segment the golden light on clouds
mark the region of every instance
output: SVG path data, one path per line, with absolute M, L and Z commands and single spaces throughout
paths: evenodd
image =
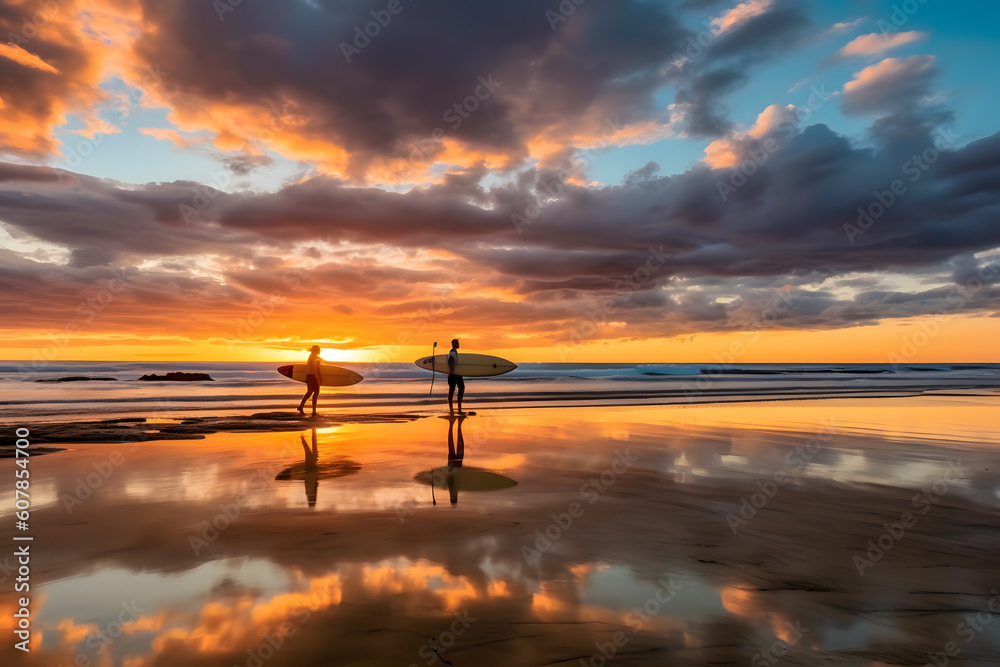
M 942 204 L 943 192 L 982 193 L 992 140 L 942 142 L 939 125 L 952 115 L 937 83 L 941 69 L 932 53 L 860 63 L 830 87 L 823 113 L 870 117 L 874 124 L 927 123 L 869 139 L 929 135 L 949 168 L 928 171 L 894 210 L 863 236 L 843 235 L 875 173 L 900 171 L 889 147 L 855 145 L 793 99 L 756 100 L 728 118 L 726 98 L 751 78 L 742 68 L 730 81 L 708 77 L 716 48 L 791 48 L 808 17 L 774 0 L 749 0 L 702 12 L 700 27 L 689 25 L 653 2 L 636 6 L 650 37 L 626 40 L 610 29 L 608 7 L 587 8 L 550 34 L 519 35 L 516 48 L 485 30 L 483 52 L 447 71 L 426 67 L 421 55 L 387 67 L 381 57 L 358 57 L 350 67 L 297 35 L 321 25 L 333 35 L 343 16 L 283 14 L 282 6 L 241 7 L 238 22 L 175 3 L 67 0 L 30 36 L 0 46 L 0 68 L 15 75 L 0 97 L 0 144 L 21 161 L 0 168 L 0 177 L 18 197 L 0 205 L 0 220 L 12 240 L 2 249 L 14 282 L 6 307 L 21 316 L 0 337 L 0 355 L 54 359 L 295 360 L 315 342 L 330 361 L 413 360 L 432 342 L 463 336 L 472 347 L 522 361 L 710 363 L 738 348 L 738 361 L 885 362 L 920 318 L 936 318 L 965 258 L 993 242 L 972 232 L 948 252 L 925 236 L 947 222 L 977 230 L 982 208 L 971 194 Z M 911 362 L 996 360 L 983 320 L 996 311 L 992 280 L 948 316 L 948 324 L 905 356 Z M 931 39 L 924 30 L 848 36 L 858 22 L 842 22 L 825 32 L 830 53 L 865 59 Z M 765 292 L 783 284 L 804 303 L 748 345 L 740 333 Z M 133 271 L 127 289 L 95 307 L 114 271 Z M 721 198 L 719 185 L 763 146 L 750 174 Z M 579 54 L 615 43 L 615 55 L 593 68 L 578 68 Z M 679 164 L 672 148 L 679 139 L 704 147 L 704 157 Z M 121 168 L 137 145 L 153 155 L 134 175 Z M 781 23 L 789 31 L 768 40 L 742 39 L 739 35 Z M 371 48 L 405 47 L 416 36 L 400 32 Z M 495 27 L 498 19 L 472 4 L 462 11 Z M 636 283 L 653 250 L 667 257 Z M 209 29 L 190 31 L 191 20 L 219 20 Z M 473 110 L 448 122 L 457 100 Z M 829 169 L 802 170 L 813 159 Z M 976 257 L 980 272 L 995 260 Z M 694 43 L 702 55 L 680 56 Z
M 0 57 L 7 58 L 25 66 L 34 68 L 57 75 L 62 74 L 59 70 L 46 62 L 36 55 L 25 50 L 15 44 L 0 44 Z

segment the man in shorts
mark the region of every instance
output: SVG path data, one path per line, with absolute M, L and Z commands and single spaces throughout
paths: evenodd
M 459 339 L 452 339 L 452 348 L 448 355 L 448 360 L 449 372 L 448 376 L 449 394 L 448 399 L 450 412 L 454 412 L 453 402 L 456 386 L 458 389 L 458 413 L 462 415 L 462 401 L 464 396 L 465 388 L 464 378 L 454 372 L 458 362 Z

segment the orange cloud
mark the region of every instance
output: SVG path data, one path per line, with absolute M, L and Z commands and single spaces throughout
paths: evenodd
M 842 107 L 845 113 L 880 113 L 907 109 L 919 103 L 922 97 L 928 93 L 930 81 L 937 71 L 935 57 L 930 55 L 916 55 L 906 58 L 888 58 L 854 73 L 854 79 L 844 85 Z
M 718 17 L 710 20 L 710 23 L 717 34 L 730 31 L 742 25 L 752 19 L 765 13 L 773 5 L 773 0 L 749 0 L 751 1 L 741 3 L 735 7 L 728 10 Z
M 59 70 L 43 60 L 36 55 L 25 50 L 19 46 L 8 44 L 0 44 L 0 57 L 4 57 L 26 66 L 55 74 L 62 74 Z
M 97 625 L 86 623 L 78 626 L 72 618 L 64 618 L 58 623 L 57 627 L 62 636 L 62 641 L 67 645 L 72 646 L 82 641 L 89 635 L 98 633 L 99 629 Z
M 733 132 L 728 136 L 714 141 L 705 148 L 706 157 L 702 161 L 713 169 L 720 169 L 733 167 L 747 160 L 747 150 L 753 145 L 754 141 L 784 126 L 793 126 L 797 119 L 796 114 L 797 108 L 793 105 L 784 106 L 775 104 L 767 107 L 757 118 L 753 126 L 745 132 Z
M 94 133 L 110 131 L 95 115 L 96 106 L 108 98 L 99 85 L 107 73 L 105 69 L 110 57 L 120 45 L 98 38 L 93 31 L 80 30 L 79 13 L 85 10 L 96 25 L 105 14 L 105 4 L 97 2 L 84 6 L 72 0 L 64 3 L 34 6 L 23 4 L 26 21 L 0 23 L 0 31 L 10 37 L 8 44 L 0 45 L 0 80 L 5 81 L 5 98 L 20 100 L 18 105 L 7 104 L 0 106 L 0 146 L 15 154 L 34 158 L 57 152 L 60 142 L 53 137 L 53 130 L 66 123 L 68 114 L 77 113 L 84 118 L 85 127 L 81 134 L 92 137 Z M 32 22 L 32 17 L 41 17 L 43 21 Z
M 398 565 L 390 563 L 363 567 L 361 577 L 362 584 L 368 595 L 393 595 L 418 591 L 431 590 L 440 600 L 444 609 L 451 612 L 460 610 L 466 601 L 477 597 L 477 591 L 466 577 L 452 575 L 445 567 L 421 560 Z
M 920 41 L 928 37 L 927 33 L 914 31 L 896 32 L 886 34 L 880 33 L 873 33 L 860 36 L 851 41 L 838 52 L 838 57 L 867 56 L 879 54 L 902 46 Z
M 912 64 L 920 70 L 925 70 L 932 66 L 934 60 L 933 56 L 914 56 L 907 59 L 887 58 L 876 64 L 854 73 L 854 80 L 847 82 L 844 87 L 845 92 L 855 93 L 861 90 L 878 86 L 885 80 L 898 75 L 906 70 Z

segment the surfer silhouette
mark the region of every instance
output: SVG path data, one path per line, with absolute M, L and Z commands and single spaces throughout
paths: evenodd
M 321 369 L 320 365 L 323 361 L 319 355 L 321 348 L 317 345 L 312 346 L 310 355 L 306 363 L 306 380 L 307 390 L 300 403 L 297 409 L 300 414 L 305 414 L 303 409 L 308 399 L 312 396 L 312 416 L 318 416 L 317 409 L 317 404 L 322 378 Z
M 464 378 L 454 372 L 458 363 L 458 350 L 460 346 L 458 338 L 451 341 L 452 347 L 448 355 L 448 363 L 449 371 L 448 378 L 449 392 L 448 399 L 450 412 L 454 412 L 453 401 L 456 388 L 458 388 L 458 394 L 457 401 L 459 414 L 462 414 L 462 402 L 465 391 L 465 387 Z

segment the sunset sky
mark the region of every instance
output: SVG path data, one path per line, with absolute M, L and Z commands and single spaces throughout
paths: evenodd
M 993 63 L 1000 62 L 1000 6 L 992 2 L 881 1 L 757 0 L 562 0 L 169 0 L 0 0 L 0 359 L 288 360 L 318 342 L 329 360 L 410 360 L 458 336 L 467 348 L 526 362 L 817 362 L 1000 361 L 1000 88 Z

